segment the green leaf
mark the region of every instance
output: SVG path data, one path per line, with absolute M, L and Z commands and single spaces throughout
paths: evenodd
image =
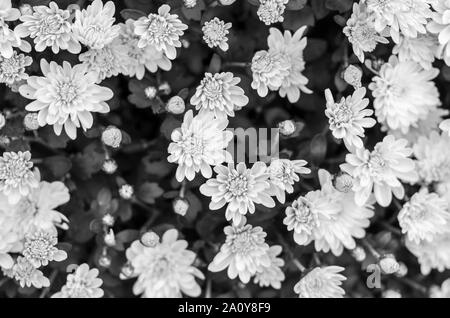
M 144 202 L 149 204 L 153 204 L 155 203 L 155 199 L 161 196 L 164 192 L 164 190 L 160 188 L 158 184 L 156 183 L 146 182 L 140 186 L 138 191 L 137 194 L 138 198 Z
M 145 13 L 145 12 L 135 9 L 125 9 L 120 12 L 120 14 L 124 20 L 132 19 L 133 20 L 137 20 L 142 17 L 144 16 L 148 16 Z
M 295 11 L 296 10 L 300 10 L 304 8 L 307 2 L 307 0 L 290 0 L 287 5 L 286 8 L 287 10 L 291 10 Z M 312 2 L 314 2 L 313 0 Z
M 327 141 L 325 135 L 321 133 L 314 136 L 312 140 L 310 145 L 310 149 L 311 155 L 315 163 L 319 164 L 323 161 L 326 155 L 327 149 Z
M 72 166 L 71 160 L 63 156 L 51 156 L 53 157 L 48 157 L 43 160 L 43 164 L 45 168 L 49 171 L 54 179 L 60 179 L 63 177 L 71 170 Z
M 314 26 L 315 22 L 314 14 L 311 7 L 305 6 L 302 10 L 298 11 L 289 11 L 285 12 L 283 24 L 284 28 L 288 29 L 294 32 L 304 25 L 310 26 Z
M 353 0 L 326 0 L 325 5 L 327 9 L 338 11 L 341 13 L 348 11 L 352 8 L 353 4 Z

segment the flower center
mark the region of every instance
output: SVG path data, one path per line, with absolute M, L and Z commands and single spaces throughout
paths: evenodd
M 242 175 L 241 175 L 234 177 L 229 180 L 226 187 L 229 193 L 230 192 L 234 197 L 238 197 L 246 195 L 248 190 L 248 181 L 246 177 Z
M 151 20 L 148 26 L 148 30 L 147 31 L 149 36 L 153 39 L 158 42 L 163 42 L 169 39 L 172 32 L 171 33 L 172 28 L 171 24 L 169 24 L 165 18 L 160 16 L 156 14 L 152 14 L 150 18 Z
M 353 112 L 351 108 L 344 102 L 343 102 L 339 104 L 336 110 L 334 111 L 333 116 L 333 120 L 337 127 L 341 127 L 342 125 L 351 123 L 353 116 Z
M 182 146 L 185 154 L 192 155 L 199 155 L 203 154 L 204 147 L 204 143 L 203 139 L 193 136 L 189 136 L 182 141 Z
M 57 35 L 65 32 L 62 28 L 63 24 L 64 26 L 65 20 L 59 15 L 51 15 L 46 17 L 42 20 L 40 25 L 39 30 L 42 35 Z
M 71 83 L 61 83 L 57 89 L 57 90 L 59 97 L 59 101 L 63 103 L 64 104 L 69 104 L 73 102 L 76 99 L 77 95 L 77 87 L 75 86 Z
M 221 81 L 217 81 L 216 79 L 212 78 L 208 79 L 204 82 L 204 87 L 203 91 L 208 100 L 215 100 L 222 96 L 222 93 L 223 89 Z
M 375 174 L 381 173 L 381 171 L 383 171 L 386 165 L 385 161 L 384 160 L 381 155 L 375 152 L 376 153 L 371 154 L 370 157 L 368 164 L 368 167 L 371 173 Z
M 254 249 L 255 244 L 254 239 L 252 234 L 247 231 L 239 233 L 235 238 L 234 237 L 232 248 L 232 252 L 235 253 L 241 254 L 245 254 L 249 252 Z
M 307 224 L 308 222 L 309 224 L 312 219 L 311 209 L 309 207 L 306 203 L 302 202 L 295 210 L 295 218 L 297 222 Z
M 0 180 L 5 180 L 9 183 L 18 183 L 27 174 L 29 170 L 32 166 L 32 163 L 24 160 L 23 158 L 15 159 L 10 159 L 0 165 Z

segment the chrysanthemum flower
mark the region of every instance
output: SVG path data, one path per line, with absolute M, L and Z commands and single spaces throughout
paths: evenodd
M 431 14 L 432 20 L 428 23 L 427 28 L 431 33 L 438 35 L 438 39 L 440 46 L 440 51 L 444 60 L 447 65 L 450 65 L 450 22 L 448 16 L 450 13 L 450 3 L 445 0 L 436 0 L 431 2 L 432 7 L 434 10 Z
M 259 285 L 261 287 L 270 287 L 277 289 L 281 289 L 281 282 L 283 282 L 285 278 L 285 275 L 280 267 L 283 267 L 285 263 L 282 258 L 277 257 L 282 251 L 282 247 L 278 245 L 274 245 L 269 248 L 268 252 L 267 252 L 270 258 L 270 266 L 263 266 L 259 269 L 255 275 L 254 279 L 254 283 Z
M 233 279 L 237 277 L 245 284 L 249 282 L 251 277 L 256 274 L 261 267 L 268 267 L 272 264 L 268 253 L 269 247 L 265 240 L 266 234 L 261 227 L 254 227 L 250 224 L 246 224 L 246 218 L 242 217 L 239 224 L 228 226 L 223 229 L 226 236 L 226 241 L 221 247 L 219 253 L 214 257 L 213 261 L 209 264 L 208 269 L 213 272 L 218 272 L 227 268 L 228 278 Z
M 97 276 L 99 275 L 99 270 L 95 268 L 89 269 L 88 265 L 84 263 L 76 268 L 75 272 L 67 275 L 67 279 L 66 284 L 62 287 L 60 291 L 52 295 L 52 298 L 100 298 L 104 296 L 104 291 L 99 287 L 103 284 L 103 280 Z
M 178 231 L 174 229 L 170 229 L 163 234 L 161 242 L 152 247 L 145 246 L 139 241 L 134 241 L 126 252 L 127 258 L 134 270 L 132 276 L 139 276 L 133 288 L 133 294 L 149 298 L 169 298 L 180 297 L 184 294 L 191 297 L 198 297 L 201 293 L 201 289 L 195 278 L 204 279 L 203 273 L 192 264 L 197 257 L 195 253 L 187 249 L 188 242 L 184 240 L 178 240 Z
M 269 192 L 273 195 L 275 195 L 278 201 L 283 204 L 285 203 L 286 192 L 290 194 L 294 192 L 293 185 L 300 180 L 298 174 L 307 174 L 312 173 L 310 169 L 303 167 L 308 163 L 304 160 L 275 159 L 273 159 L 268 167 L 267 171 L 269 174 L 269 178 L 270 188 Z
M 46 47 L 51 47 L 53 53 L 55 54 L 59 53 L 60 49 L 67 50 L 73 54 L 78 54 L 81 50 L 81 46 L 72 31 L 72 19 L 70 11 L 59 9 L 58 5 L 53 1 L 47 6 L 33 6 L 33 13 L 29 15 L 22 15 L 19 19 L 23 22 L 15 28 L 15 33 L 19 35 L 21 38 L 28 37 L 28 36 L 34 39 L 35 49 L 38 53 L 44 51 Z
M 433 80 L 439 73 L 438 69 L 423 70 L 421 66 L 417 63 L 412 61 L 400 62 L 397 57 L 393 56 L 381 68 L 379 75 L 374 77 L 372 82 L 369 86 L 375 99 L 374 102 L 375 113 L 379 122 L 385 124 L 391 129 L 401 129 L 404 133 L 408 132 L 410 126 L 414 125 L 420 120 L 426 118 L 429 112 L 437 108 L 441 103 L 439 97 L 439 93 Z
M 403 139 L 396 140 L 391 134 L 384 138 L 382 142 L 377 143 L 373 151 L 362 148 L 358 149 L 353 153 L 347 154 L 345 163 L 341 165 L 341 169 L 353 177 L 354 179 L 353 191 L 355 191 L 355 202 L 360 206 L 366 203 L 373 191 L 377 202 L 382 206 L 386 207 L 392 202 L 392 193 L 397 198 L 402 199 L 404 195 L 404 188 L 400 181 L 401 180 L 412 182 L 416 181 L 417 175 L 415 168 L 414 161 L 408 157 L 412 154 L 412 149 L 407 147 L 407 140 Z
M 376 123 L 374 119 L 370 117 L 373 113 L 371 109 L 366 109 L 370 101 L 366 98 L 364 98 L 366 94 L 366 88 L 359 88 L 354 92 L 352 96 L 344 97 L 338 102 L 335 102 L 333 95 L 329 89 L 325 90 L 325 95 L 327 103 L 326 106 L 325 114 L 329 119 L 329 125 L 334 137 L 338 139 L 343 139 L 346 146 L 350 151 L 353 147 L 362 148 L 363 146 L 362 138 L 364 137 L 364 129 L 373 127 Z
M 31 161 L 31 154 L 29 151 L 17 153 L 13 152 L 4 152 L 0 160 L 0 191 L 8 197 L 8 201 L 12 204 L 18 203 L 22 196 L 23 197 L 28 195 L 32 189 L 38 187 L 39 183 L 35 175 L 32 170 L 33 164 Z
M 105 102 L 113 97 L 113 93 L 111 89 L 94 84 L 98 78 L 97 73 L 88 71 L 86 65 L 80 64 L 73 67 L 67 62 L 63 62 L 63 67 L 52 61 L 49 64 L 45 59 L 41 59 L 41 69 L 44 76 L 31 76 L 27 81 L 28 84 L 20 86 L 19 93 L 26 98 L 36 100 L 26 106 L 26 111 L 38 112 L 38 119 L 40 126 L 52 125 L 56 134 L 60 135 L 63 127 L 70 138 L 75 140 L 77 133 L 77 127 L 82 127 L 85 131 L 93 126 L 93 119 L 92 112 L 106 113 L 109 112 L 109 105 Z
M 7 270 L 3 270 L 5 275 L 16 280 L 22 288 L 26 287 L 30 287 L 41 288 L 50 286 L 50 282 L 48 278 L 44 276 L 42 272 L 34 267 L 25 257 L 19 256 L 16 261 L 16 262 L 12 268 Z
M 353 3 L 353 11 L 351 16 L 343 30 L 343 32 L 347 37 L 349 41 L 352 45 L 353 51 L 360 61 L 364 63 L 364 53 L 374 51 L 378 43 L 386 44 L 390 42 L 375 30 L 373 16 L 367 12 L 367 6 L 363 3 Z
M 228 39 L 227 35 L 229 34 L 229 29 L 231 29 L 232 25 L 231 23 L 226 23 L 218 18 L 216 17 L 211 20 L 206 22 L 202 28 L 203 35 L 203 39 L 207 44 L 210 48 L 219 47 L 223 51 L 227 51 L 229 47 L 228 43 Z
M 168 148 L 169 155 L 168 162 L 177 163 L 178 167 L 176 173 L 176 178 L 180 183 L 185 178 L 190 181 L 194 179 L 196 173 L 200 171 L 204 177 L 209 178 L 212 176 L 212 170 L 210 166 L 218 165 L 224 162 L 229 162 L 232 160 L 231 155 L 226 149 L 233 136 L 232 132 L 225 130 L 228 124 L 228 119 L 216 119 L 212 113 L 206 113 L 200 114 L 194 117 L 191 109 L 185 113 L 183 122 L 180 128 L 174 130 L 171 136 L 172 142 Z
M 340 286 L 342 285 L 342 281 L 346 280 L 346 277 L 339 273 L 345 270 L 343 267 L 335 266 L 328 266 L 326 267 L 316 267 L 305 275 L 294 287 L 294 292 L 298 294 L 300 298 L 341 298 L 345 295 L 345 291 Z
M 207 113 L 211 112 L 218 118 L 223 119 L 227 117 L 227 116 L 234 117 L 235 113 L 234 112 L 235 109 L 240 109 L 248 104 L 249 100 L 243 89 L 236 85 L 242 80 L 238 77 L 234 77 L 233 73 L 229 72 L 223 72 L 214 74 L 206 73 L 204 78 L 196 89 L 196 93 L 191 98 L 190 102 L 201 113 Z
M 79 41 L 80 42 L 92 49 L 101 49 L 119 35 L 120 25 L 114 25 L 115 20 L 114 16 L 115 12 L 115 6 L 113 1 L 109 1 L 103 5 L 102 0 L 94 0 L 87 8 L 82 10 L 83 11 L 77 10 L 75 13 L 75 20 L 73 24 L 73 31 Z
M 259 0 L 260 4 L 257 11 L 257 14 L 260 20 L 267 25 L 269 25 L 280 22 L 284 21 L 283 15 L 286 8 L 286 4 L 290 1 L 288 0 Z
M 259 51 L 253 56 L 251 67 L 253 78 L 251 85 L 252 88 L 256 90 L 259 96 L 263 97 L 267 96 L 268 92 L 278 90 L 281 86 L 284 79 L 289 75 L 290 63 L 285 59 L 283 54 L 265 51 Z
M 240 162 L 234 168 L 234 164 L 229 163 L 227 167 L 218 164 L 214 169 L 217 174 L 216 178 L 210 179 L 200 187 L 200 191 L 203 195 L 211 197 L 211 201 L 208 207 L 212 210 L 217 210 L 227 205 L 225 216 L 228 221 L 232 220 L 235 225 L 240 224 L 242 220 L 247 213 L 253 214 L 255 211 L 255 203 L 271 208 L 275 207 L 275 203 L 268 193 L 270 186 L 268 179 L 269 176 L 266 170 L 267 168 L 263 162 L 255 162 L 251 168 L 247 168 L 244 162 Z
M 450 298 L 450 278 L 448 278 L 440 285 L 442 286 L 432 286 L 430 289 L 430 298 Z
M 14 52 L 13 48 L 18 48 L 25 52 L 31 52 L 31 45 L 26 41 L 22 40 L 20 36 L 17 33 L 10 29 L 8 25 L 4 21 L 0 19 L 0 55 L 4 58 L 10 58 L 13 56 Z
M 151 13 L 146 17 L 141 18 L 135 22 L 135 34 L 140 37 L 138 44 L 139 49 L 151 45 L 157 49 L 157 51 L 164 52 L 167 57 L 172 60 L 176 58 L 176 48 L 181 47 L 181 43 L 179 39 L 184 33 L 188 26 L 182 23 L 177 14 L 170 14 L 170 6 L 165 4 L 158 8 L 158 14 Z
M 399 224 L 402 230 L 402 233 L 407 234 L 409 240 L 414 241 L 418 243 L 422 240 L 432 241 L 437 235 L 450 231 L 450 213 L 448 209 L 448 202 L 435 193 L 429 193 L 427 189 L 425 188 L 415 193 L 407 203 L 406 202 L 398 215 Z
M 0 55 L 0 83 L 4 83 L 8 85 L 12 85 L 17 82 L 28 79 L 28 75 L 25 71 L 25 68 L 31 65 L 33 61 L 32 58 L 23 54 L 19 54 L 15 51 L 10 58 L 5 58 Z
M 59 249 L 55 246 L 58 242 L 57 235 L 57 231 L 47 231 L 37 230 L 25 236 L 24 248 L 22 252 L 24 256 L 31 264 L 37 268 L 41 266 L 45 266 L 51 261 L 55 261 L 59 262 L 65 260 L 67 257 L 67 253 L 64 251 Z
M 435 35 L 427 34 L 417 36 L 417 38 L 401 37 L 399 42 L 393 49 L 393 54 L 397 54 L 400 62 L 412 61 L 418 63 L 423 69 L 428 70 L 432 69 L 432 64 L 436 58 L 440 58 L 439 49 L 439 43 L 437 38 Z
M 11 0 L 3 0 L 0 4 L 0 19 L 4 21 L 16 21 L 20 16 L 20 12 L 17 8 L 12 8 L 12 5 Z
M 135 76 L 139 80 L 143 79 L 146 69 L 154 74 L 159 68 L 165 71 L 169 71 L 172 67 L 171 61 L 168 59 L 162 51 L 158 51 L 155 46 L 151 45 L 141 48 L 138 46 L 139 38 L 134 32 L 134 20 L 128 19 L 125 24 L 123 23 L 120 24 L 121 30 L 120 29 L 119 39 L 123 45 L 127 48 L 128 61 L 123 66 L 128 70 L 124 74 L 132 77 Z

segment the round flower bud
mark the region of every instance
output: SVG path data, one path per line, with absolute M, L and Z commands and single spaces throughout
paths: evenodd
M 153 87 L 154 86 L 150 86 L 148 87 L 144 90 L 144 92 L 145 94 L 148 99 L 154 99 L 157 95 L 158 91 L 157 88 Z
M 9 137 L 5 135 L 0 135 L 0 146 L 3 146 L 4 147 L 9 145 L 11 141 Z
M 165 95 L 169 95 L 171 92 L 172 91 L 170 86 L 168 82 L 163 82 L 158 88 L 159 92 L 160 92 Z
M 184 113 L 185 109 L 185 103 L 183 99 L 179 96 L 172 96 L 174 97 L 170 98 L 166 106 L 167 111 L 173 114 L 177 114 L 176 115 Z
M 134 189 L 131 185 L 127 184 L 125 184 L 121 186 L 119 190 L 119 194 L 123 199 L 127 200 L 131 199 L 134 193 Z
M 173 204 L 172 202 L 173 206 L 174 212 L 182 216 L 186 215 L 187 212 L 189 208 L 189 203 L 186 199 L 182 198 L 179 197 L 179 198 L 174 199 Z
M 99 258 L 98 263 L 101 267 L 108 268 L 110 267 L 112 261 L 110 256 L 108 255 L 103 255 Z
M 187 40 L 186 39 L 182 39 L 181 41 L 183 48 L 189 48 L 190 46 L 190 42 Z
M 220 4 L 225 6 L 233 4 L 236 0 L 219 0 Z
M 121 272 L 119 276 L 120 279 L 125 280 L 123 279 L 128 279 L 132 277 L 134 273 L 134 269 L 131 263 L 128 262 L 122 267 Z
M 394 255 L 390 254 L 387 254 L 380 258 L 379 263 L 379 265 L 382 271 L 386 274 L 391 274 L 396 273 L 399 269 L 399 264 L 396 260 Z
M 112 247 L 116 245 L 115 235 L 112 229 L 110 229 L 108 233 L 106 233 L 104 237 L 104 241 L 107 246 Z
M 31 130 L 29 131 L 37 130 L 39 127 L 38 117 L 38 113 L 29 113 L 24 117 L 23 122 L 24 126 L 26 130 Z
M 284 136 L 290 136 L 295 133 L 296 129 L 296 127 L 295 123 L 291 120 L 286 120 L 284 121 L 279 123 L 278 126 L 279 129 L 281 134 Z
M 0 113 L 0 129 L 1 129 L 5 126 L 6 122 L 6 119 L 4 115 Z
M 184 4 L 186 8 L 192 8 L 196 6 L 197 4 L 197 0 L 184 0 Z
M 338 175 L 335 180 L 335 186 L 337 190 L 341 192 L 346 193 L 350 192 L 353 186 L 353 179 L 349 174 L 343 173 L 339 175 Z
M 366 258 L 366 253 L 364 249 L 362 247 L 358 246 L 351 251 L 352 256 L 354 257 L 356 261 L 361 262 L 365 260 Z
M 382 297 L 385 298 L 402 298 L 402 296 L 400 292 L 396 290 L 391 289 L 387 289 L 389 290 L 385 290 L 382 294 Z
M 352 65 L 349 65 L 346 69 L 343 74 L 343 78 L 345 82 L 352 86 L 356 89 L 362 87 L 361 80 L 363 73 L 362 75 L 362 70 L 356 66 Z
M 114 225 L 115 221 L 114 217 L 110 214 L 105 214 L 102 219 L 102 223 L 107 226 L 112 227 Z
M 27 4 L 22 4 L 19 8 L 19 10 L 22 16 L 25 15 L 32 15 L 33 13 L 33 9 L 31 5 L 26 3 Z
M 118 167 L 116 161 L 113 159 L 106 159 L 103 164 L 102 167 L 102 169 L 105 173 L 110 174 L 114 174 L 117 170 Z
M 103 132 L 101 137 L 102 141 L 104 144 L 113 148 L 117 148 L 119 147 L 122 140 L 122 134 L 121 130 L 114 126 L 108 126 Z
M 399 262 L 399 268 L 397 272 L 396 271 L 395 276 L 399 277 L 403 277 L 407 275 L 408 271 L 408 268 L 405 263 L 401 262 Z
M 158 235 L 154 232 L 152 231 L 148 231 L 150 232 L 147 232 L 142 235 L 140 240 L 143 245 L 147 247 L 154 247 L 158 244 L 159 244 L 160 239 Z

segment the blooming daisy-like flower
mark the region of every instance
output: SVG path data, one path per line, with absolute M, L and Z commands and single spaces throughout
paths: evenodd
M 279 89 L 283 83 L 283 81 L 289 74 L 290 65 L 289 61 L 285 59 L 283 54 L 279 53 L 264 51 L 258 51 L 254 56 L 252 60 L 251 68 L 253 76 L 253 80 L 251 84 L 251 87 L 256 90 L 259 96 L 266 97 L 269 91 L 275 91 Z
M 40 63 L 42 72 L 44 76 L 31 76 L 27 81 L 28 84 L 22 85 L 19 90 L 20 94 L 29 99 L 36 100 L 26 106 L 26 111 L 38 112 L 38 120 L 41 127 L 47 125 L 52 125 L 56 134 L 60 135 L 63 127 L 70 138 L 75 140 L 77 133 L 77 127 L 82 127 L 85 131 L 93 126 L 93 119 L 92 112 L 106 113 L 109 112 L 109 105 L 105 102 L 113 97 L 113 93 L 111 89 L 94 84 L 98 78 L 97 72 L 89 72 L 86 65 L 80 64 L 73 67 L 65 60 L 62 67 L 53 61 L 49 63 L 43 58 Z
M 46 47 L 51 47 L 53 53 L 55 54 L 59 53 L 60 49 L 67 50 L 71 53 L 76 54 L 80 53 L 81 49 L 81 46 L 72 31 L 72 19 L 70 11 L 59 9 L 58 5 L 53 1 L 47 6 L 33 6 L 33 13 L 29 15 L 22 15 L 19 19 L 23 22 L 15 28 L 15 33 L 19 35 L 22 38 L 29 36 L 34 39 L 35 49 L 38 53 L 44 51 Z
M 20 152 L 4 152 L 0 160 L 0 191 L 8 197 L 8 201 L 12 204 L 18 203 L 22 196 L 23 197 L 28 195 L 33 188 L 38 188 L 39 182 L 32 170 L 33 164 L 31 161 L 31 153 L 28 151 L 24 152 L 18 151 Z
M 88 265 L 84 263 L 76 268 L 75 272 L 67 275 L 67 279 L 66 284 L 62 287 L 60 291 L 51 296 L 54 298 L 100 298 L 104 296 L 104 291 L 100 287 L 103 283 L 102 279 L 98 277 L 100 271 L 96 268 L 90 269 Z
M 3 270 L 4 274 L 9 277 L 14 279 L 19 283 L 22 288 L 26 287 L 30 287 L 41 288 L 50 286 L 50 282 L 48 278 L 44 276 L 42 272 L 34 267 L 25 257 L 19 256 L 16 261 L 16 262 L 12 268 L 7 270 Z
M 25 238 L 24 247 L 22 253 L 27 260 L 34 266 L 38 268 L 41 266 L 45 266 L 51 261 L 55 261 L 59 262 L 65 260 L 67 257 L 67 253 L 63 251 L 54 246 L 58 243 L 57 235 L 57 231 L 42 231 L 38 230 L 30 234 L 27 234 Z
M 440 46 L 440 51 L 444 60 L 447 65 L 450 65 L 450 22 L 448 19 L 448 14 L 450 14 L 450 3 L 445 0 L 436 0 L 430 3 L 434 10 L 431 15 L 432 19 L 427 26 L 428 31 L 434 34 L 438 34 L 438 39 Z
M 73 24 L 73 31 L 76 36 L 78 41 L 92 49 L 101 49 L 119 35 L 120 25 L 113 25 L 115 21 L 114 15 L 115 11 L 115 6 L 113 1 L 109 1 L 103 5 L 102 0 L 94 0 L 91 5 L 81 11 L 77 10 L 75 13 L 75 20 Z
M 436 236 L 432 241 L 422 240 L 418 243 L 414 241 L 407 239 L 405 242 L 406 247 L 408 248 L 410 252 L 416 256 L 420 265 L 422 274 L 427 276 L 433 268 L 441 272 L 447 269 L 450 269 L 450 230 L 446 233 Z
M 292 35 L 290 31 L 284 31 L 284 34 L 276 28 L 271 28 L 268 40 L 269 52 L 281 53 L 283 57 L 290 65 L 288 69 L 289 73 L 283 80 L 279 92 L 280 96 L 288 98 L 289 102 L 294 103 L 299 100 L 301 92 L 309 94 L 313 92 L 306 87 L 308 80 L 303 74 L 305 67 L 305 62 L 303 56 L 303 52 L 307 44 L 307 38 L 302 38 L 307 26 L 304 26 L 299 29 Z
M 214 74 L 206 73 L 204 78 L 196 89 L 196 93 L 191 98 L 190 102 L 201 113 L 207 112 L 211 112 L 218 118 L 234 117 L 234 109 L 240 109 L 248 104 L 249 100 L 243 89 L 236 85 L 242 80 L 240 78 L 236 77 L 230 72 L 223 72 Z
M 260 4 L 257 11 L 257 14 L 260 20 L 267 25 L 269 25 L 280 22 L 284 21 L 283 15 L 286 8 L 286 4 L 290 1 L 288 0 L 260 0 Z
M 303 167 L 308 163 L 304 160 L 275 159 L 273 159 L 267 169 L 267 173 L 269 174 L 270 192 L 271 194 L 276 196 L 278 201 L 283 204 L 285 203 L 285 194 L 286 192 L 290 194 L 294 192 L 293 185 L 300 180 L 298 174 L 307 174 L 312 173 L 310 169 Z
M 26 41 L 22 40 L 20 36 L 17 33 L 10 29 L 8 25 L 0 18 L 0 55 L 4 58 L 10 58 L 13 56 L 14 52 L 13 48 L 17 48 L 16 47 L 25 52 L 31 52 L 31 45 Z
M 217 174 L 216 178 L 207 180 L 205 184 L 200 187 L 200 191 L 203 195 L 211 197 L 211 201 L 208 207 L 212 210 L 217 210 L 227 205 L 225 216 L 228 221 L 232 220 L 235 225 L 240 224 L 247 213 L 253 214 L 255 211 L 255 203 L 271 208 L 275 207 L 275 202 L 270 196 L 269 191 L 270 185 L 268 181 L 269 176 L 267 172 L 267 166 L 262 162 L 255 162 L 251 168 L 247 168 L 244 162 L 239 162 L 236 167 L 230 162 L 227 167 L 218 164 L 214 169 Z
M 414 161 L 408 157 L 412 154 L 412 149 L 407 146 L 408 142 L 404 139 L 400 139 L 396 140 L 392 135 L 388 135 L 380 142 L 376 144 L 372 152 L 363 148 L 358 149 L 353 153 L 347 154 L 345 163 L 340 166 L 342 170 L 350 175 L 354 178 L 353 190 L 355 193 L 355 202 L 361 206 L 365 204 L 373 191 L 377 202 L 384 207 L 388 206 L 392 200 L 392 193 L 397 198 L 402 199 L 404 195 L 404 188 L 400 181 L 401 180 L 412 182 L 416 181 L 417 175 L 415 168 Z
M 12 5 L 11 0 L 3 0 L 0 4 L 0 19 L 4 21 L 16 21 L 20 16 L 20 12 L 17 8 L 12 8 Z
M 232 132 L 225 130 L 228 124 L 228 119 L 216 119 L 212 113 L 206 113 L 200 114 L 194 117 L 191 109 L 185 115 L 181 127 L 174 130 L 171 136 L 172 141 L 168 148 L 169 155 L 168 161 L 172 163 L 177 163 L 178 167 L 176 173 L 176 177 L 179 182 L 186 178 L 190 181 L 194 179 L 196 173 L 200 171 L 204 177 L 209 178 L 212 176 L 212 170 L 210 166 L 218 165 L 224 162 L 229 162 L 232 160 L 230 152 L 224 150 L 233 137 Z
M 150 45 L 154 46 L 159 51 L 164 52 L 167 57 L 172 60 L 176 58 L 176 48 L 182 45 L 179 39 L 184 33 L 188 26 L 182 23 L 177 14 L 170 14 L 170 6 L 165 4 L 158 8 L 158 14 L 151 13 L 146 17 L 142 17 L 135 22 L 135 34 L 140 37 L 138 44 L 139 49 Z
M 450 298 L 450 278 L 448 279 L 447 279 L 440 285 L 442 286 L 432 286 L 430 289 L 430 298 Z
M 271 264 L 271 259 L 269 253 L 269 246 L 265 241 L 266 234 L 261 227 L 254 227 L 250 224 L 246 224 L 246 218 L 242 217 L 239 223 L 224 228 L 224 232 L 226 236 L 226 241 L 221 247 L 219 253 L 214 257 L 213 261 L 209 264 L 208 269 L 213 272 L 218 272 L 227 268 L 228 278 L 233 279 L 237 277 L 245 284 L 249 282 L 251 277 L 259 271 L 261 267 L 269 267 Z
M 300 298 L 342 298 L 345 294 L 345 292 L 341 286 L 346 277 L 339 273 L 345 270 L 343 267 L 335 266 L 329 266 L 325 267 L 316 267 L 305 275 L 294 287 L 294 292 L 298 294 Z
M 268 252 L 267 252 L 270 258 L 270 266 L 262 266 L 260 270 L 256 272 L 254 279 L 254 283 L 259 285 L 261 287 L 268 287 L 270 286 L 276 289 L 281 289 L 281 282 L 285 280 L 285 276 L 281 268 L 285 263 L 282 258 L 277 257 L 282 251 L 282 247 L 278 245 L 274 245 L 269 248 Z
M 418 63 L 411 61 L 399 62 L 397 57 L 393 56 L 381 67 L 379 75 L 374 77 L 372 82 L 369 86 L 375 99 L 374 102 L 375 113 L 379 122 L 385 124 L 391 129 L 400 129 L 405 133 L 420 120 L 426 118 L 428 114 L 440 105 L 439 93 L 433 80 L 439 73 L 438 69 L 433 68 L 429 70 L 424 70 Z
M 436 58 L 440 58 L 439 49 L 439 43 L 437 38 L 435 35 L 427 34 L 420 34 L 417 38 L 401 37 L 399 42 L 393 49 L 393 54 L 397 54 L 400 62 L 413 61 L 419 64 L 423 69 L 428 70 L 432 69 L 432 64 Z
M 141 48 L 138 46 L 139 38 L 134 32 L 135 27 L 134 24 L 134 20 L 128 19 L 125 24 L 123 23 L 119 24 L 121 28 L 120 30 L 119 39 L 123 45 L 127 48 L 128 61 L 125 62 L 124 67 L 127 71 L 124 75 L 135 76 L 139 80 L 143 79 L 146 69 L 154 74 L 159 68 L 165 71 L 169 71 L 172 67 L 171 61 L 168 59 L 162 51 L 158 51 L 155 46 L 151 45 Z
M 364 63 L 364 53 L 374 51 L 378 43 L 386 44 L 390 42 L 375 30 L 373 16 L 367 12 L 367 6 L 363 3 L 353 3 L 353 11 L 351 16 L 343 30 L 343 32 L 347 37 L 349 41 L 352 45 L 353 51 L 360 61 Z
M 8 85 L 12 85 L 17 82 L 28 79 L 28 75 L 25 71 L 25 68 L 31 65 L 33 61 L 32 58 L 23 54 L 19 54 L 15 51 L 10 58 L 5 58 L 0 55 L 0 83 L 4 83 Z
M 219 47 L 222 51 L 227 51 L 229 47 L 228 42 L 227 44 L 228 39 L 227 35 L 229 34 L 229 29 L 231 29 L 232 25 L 231 23 L 226 23 L 216 17 L 211 20 L 206 22 L 202 28 L 203 35 L 203 39 L 207 44 L 210 48 Z
M 178 231 L 174 229 L 170 229 L 164 233 L 160 242 L 151 247 L 143 245 L 140 241 L 133 242 L 126 252 L 127 258 L 134 270 L 132 276 L 139 276 L 133 288 L 133 293 L 148 298 L 167 298 L 180 297 L 184 294 L 191 297 L 198 297 L 201 293 L 201 289 L 195 278 L 204 279 L 203 273 L 192 265 L 197 256 L 194 252 L 187 249 L 188 241 L 178 239 Z
M 418 0 L 365 0 L 369 12 L 373 14 L 375 19 L 374 24 L 375 28 L 379 33 L 389 27 L 390 34 L 395 43 L 398 43 L 401 35 L 414 38 L 418 36 L 418 34 L 425 34 L 428 20 L 432 15 L 432 12 L 428 1 Z
M 372 128 L 376 123 L 375 119 L 370 117 L 373 113 L 371 109 L 366 109 L 369 103 L 369 99 L 365 98 L 366 93 L 366 89 L 362 87 L 354 91 L 353 96 L 343 97 L 339 102 L 335 102 L 333 95 L 329 89 L 325 90 L 326 104 L 325 114 L 329 119 L 329 125 L 334 137 L 338 139 L 343 139 L 346 146 L 350 151 L 353 147 L 362 148 L 363 146 L 362 138 L 364 137 L 364 128 Z

